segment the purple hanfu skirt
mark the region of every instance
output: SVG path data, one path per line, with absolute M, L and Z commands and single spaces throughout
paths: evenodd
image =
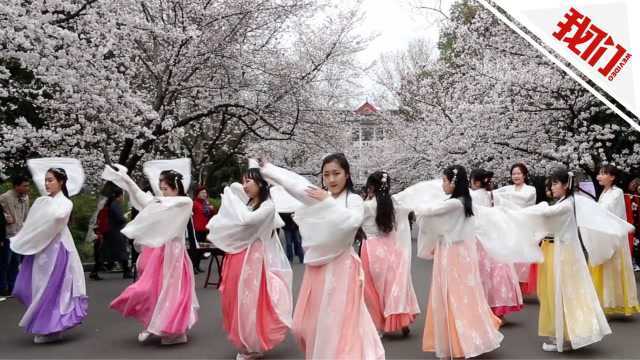
M 27 332 L 36 335 L 48 335 L 69 329 L 81 323 L 87 314 L 88 304 L 88 297 L 84 294 L 80 294 L 74 291 L 74 282 L 81 281 L 84 288 L 84 279 L 75 279 L 78 275 L 71 270 L 70 261 L 78 261 L 77 256 L 73 258 L 58 237 L 51 242 L 42 252 L 34 255 L 25 256 L 20 268 L 12 294 L 28 308 L 20 322 L 20 326 L 25 328 Z

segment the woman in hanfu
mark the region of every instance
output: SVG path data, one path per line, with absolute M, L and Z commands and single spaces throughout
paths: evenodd
M 192 201 L 185 193 L 189 183 L 190 162 L 188 159 L 158 160 L 145 163 L 143 169 L 155 193 L 163 195 L 154 196 L 141 190 L 127 174 L 127 169 L 120 165 L 106 166 L 102 178 L 115 184 L 128 192 L 132 206 L 141 212 L 122 230 L 123 234 L 134 241 L 134 245 L 142 250 L 137 262 L 138 280 L 129 286 L 111 303 L 110 307 L 127 317 L 133 317 L 144 325 L 144 329 L 138 336 L 139 342 L 144 342 L 152 335 L 159 336 L 163 345 L 187 343 L 187 331 L 197 322 L 197 311 L 199 307 L 195 291 L 193 267 L 185 246 L 185 234 L 187 225 L 191 216 Z
M 557 202 L 549 207 L 545 202 L 520 211 L 528 222 L 542 217 L 544 223 L 545 231 L 553 235 L 553 247 L 545 249 L 544 276 L 545 288 L 541 291 L 540 302 L 539 335 L 550 339 L 542 345 L 544 351 L 562 351 L 580 348 L 597 342 L 611 332 L 590 276 L 587 262 L 593 265 L 599 265 L 611 258 L 620 244 L 620 238 L 634 230 L 632 226 L 587 197 L 574 192 L 574 175 L 563 168 L 558 168 L 550 176 L 552 193 Z
M 498 262 L 489 255 L 480 242 L 477 242 L 480 274 L 487 300 L 494 314 L 502 319 L 507 314 L 520 311 L 523 307 L 523 298 L 519 284 L 518 277 L 515 271 L 513 264 Z M 494 197 L 491 184 L 493 173 L 482 169 L 473 169 L 470 175 L 471 194 L 474 205 L 489 207 L 495 207 L 497 199 Z
M 477 250 L 478 240 L 489 255 L 501 263 L 523 262 L 532 263 L 542 261 L 542 255 L 537 245 L 538 241 L 533 235 L 534 224 L 527 226 L 518 236 L 507 236 L 521 226 L 506 209 L 479 206 L 473 203 L 469 188 L 469 181 L 465 168 L 458 165 L 446 167 L 441 181 L 428 181 L 414 185 L 403 191 L 403 199 L 408 199 L 415 211 L 419 226 L 418 247 L 418 257 L 434 260 L 422 349 L 426 352 L 435 352 L 437 357 L 474 357 L 495 350 L 500 346 L 503 336 L 499 331 L 501 321 L 492 311 L 487 301 L 481 280 Z
M 68 197 L 80 193 L 84 180 L 84 172 L 79 160 L 66 158 L 43 158 L 27 160 L 34 181 L 42 196 L 33 203 L 23 227 L 10 241 L 11 250 L 25 256 L 21 264 L 13 291 L 13 295 L 28 308 L 18 324 L 34 337 L 34 343 L 46 343 L 60 340 L 63 332 L 80 324 L 87 314 L 88 304 L 83 267 L 68 226 L 73 204 Z
M 517 163 L 512 166 L 510 170 L 512 185 L 502 187 L 494 191 L 495 197 L 500 200 L 505 200 L 503 205 L 516 209 L 520 209 L 535 205 L 537 194 L 535 187 L 527 184 L 529 180 L 529 172 L 527 167 L 522 163 Z M 537 273 L 537 264 L 527 264 L 517 263 L 514 267 L 518 276 L 521 288 L 523 294 L 530 295 L 535 295 L 537 281 L 536 277 Z
M 602 306 L 607 314 L 619 314 L 629 316 L 640 312 L 640 307 L 638 301 L 637 289 L 629 245 L 627 234 L 620 238 L 620 243 L 611 259 L 600 265 L 591 268 L 591 273 L 595 288 Z M 609 164 L 602 167 L 597 178 L 600 184 L 604 189 L 598 200 L 599 204 L 623 220 L 627 219 L 625 200 L 623 191 L 615 185 L 620 176 L 620 171 L 613 165 Z
M 270 196 L 269 185 L 262 176 L 259 169 L 251 167 L 242 177 L 242 185 L 235 182 L 223 190 L 220 212 L 212 218 L 207 226 L 209 233 L 208 239 L 216 246 L 226 252 L 222 273 L 222 282 L 220 286 L 223 326 L 231 343 L 238 349 L 237 359 L 248 359 L 262 357 L 263 353 L 272 349 L 284 340 L 292 322 L 293 301 L 292 296 L 292 270 L 283 250 L 276 229 L 285 225 L 277 214 L 275 205 Z
M 362 227 L 366 236 L 361 249 L 361 256 L 365 278 L 365 301 L 378 331 L 383 334 L 400 331 L 406 336 L 410 333 L 409 327 L 415 320 L 420 311 L 413 286 L 411 274 L 411 237 L 408 217 L 410 210 L 403 206 L 400 201 L 390 195 L 391 178 L 387 172 L 377 171 L 368 177 L 366 185 L 366 198 L 364 202 L 364 219 Z
M 337 153 L 324 157 L 321 168 L 322 184 L 328 191 L 314 186 L 302 176 L 267 163 L 261 164 L 262 175 L 269 181 L 282 186 L 285 190 L 304 205 L 295 211 L 294 220 L 299 226 L 304 252 L 305 271 L 293 317 L 293 332 L 307 359 L 383 359 L 385 355 L 381 341 L 364 300 L 364 278 L 361 262 L 353 247 L 354 238 L 363 220 L 363 200 L 353 189 L 348 162 L 344 154 Z

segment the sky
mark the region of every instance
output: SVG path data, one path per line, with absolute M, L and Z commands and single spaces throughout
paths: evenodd
M 443 17 L 432 11 L 416 9 L 417 6 L 438 7 L 441 2 L 442 9 L 446 14 L 454 0 L 444 0 L 440 1 L 430 0 L 363 0 L 362 7 L 365 16 L 361 27 L 363 34 L 377 34 L 376 38 L 372 41 L 367 49 L 359 54 L 358 59 L 361 64 L 366 67 L 376 61 L 382 54 L 399 52 L 406 48 L 412 40 L 420 38 L 426 39 L 430 42 L 435 44 L 438 40 L 439 28 L 439 21 Z M 363 74 L 362 85 L 364 90 L 362 94 L 353 99 L 353 103 L 360 104 L 369 99 L 372 103 L 376 93 L 383 91 L 374 83 L 373 74 Z

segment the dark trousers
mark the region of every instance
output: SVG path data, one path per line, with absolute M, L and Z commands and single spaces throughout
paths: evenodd
M 206 242 L 206 238 L 209 231 L 205 231 L 203 232 L 195 232 L 196 238 L 190 241 L 189 240 L 189 245 L 188 254 L 195 269 L 199 269 L 202 258 L 202 253 L 197 250 L 196 244 L 193 240 L 200 242 Z
M 104 271 L 104 261 L 105 263 L 104 254 L 104 250 L 103 246 L 104 238 L 100 239 L 96 239 L 94 242 L 94 248 L 93 246 L 94 254 L 94 267 L 92 273 L 96 274 L 100 271 Z M 123 259 L 110 260 L 108 265 L 110 269 L 113 267 L 113 263 L 115 262 L 119 263 L 122 269 L 125 274 L 130 273 L 130 269 L 128 261 L 128 258 L 121 258 Z M 133 262 L 134 266 L 135 266 L 135 261 Z
M 10 248 L 10 244 L 8 239 L 2 239 L 2 247 L 0 253 L 0 291 L 12 291 L 14 286 L 22 256 L 13 252 Z
M 284 228 L 285 238 L 285 247 L 286 255 L 289 261 L 293 261 L 294 254 L 298 257 L 301 263 L 304 261 L 304 253 L 301 244 L 301 239 L 300 234 L 298 229 L 290 229 Z
M 94 254 L 94 266 L 92 272 L 93 274 L 97 274 L 97 272 L 103 270 L 103 261 L 102 254 L 101 252 L 103 239 L 96 238 L 94 242 L 93 248 Z

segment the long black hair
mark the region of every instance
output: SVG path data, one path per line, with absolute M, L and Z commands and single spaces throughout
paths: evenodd
M 114 188 L 110 194 L 108 195 L 107 200 L 105 203 L 104 207 L 109 208 L 116 199 L 123 195 L 123 190 L 120 188 Z
M 494 174 L 493 172 L 482 169 L 475 169 L 471 171 L 470 176 L 471 183 L 480 182 L 482 188 L 488 191 L 492 191 L 492 181 Z
M 165 170 L 160 173 L 159 182 L 165 182 L 166 185 L 172 189 L 177 191 L 177 196 L 187 196 L 182 182 L 183 178 L 182 174 L 174 170 Z
M 262 175 L 258 168 L 250 168 L 243 174 L 243 178 L 250 179 L 258 186 L 259 190 L 258 198 L 258 202 L 255 207 L 254 210 L 260 207 L 263 202 L 270 198 L 269 185 Z M 252 199 L 248 200 L 251 201 Z
M 336 162 L 344 170 L 347 177 L 345 189 L 353 194 L 354 190 L 354 185 L 351 176 L 349 163 L 344 153 L 335 153 L 328 155 L 323 159 L 321 167 L 321 184 L 324 189 L 323 175 L 322 177 L 325 165 L 331 162 Z
M 615 179 L 613 182 L 612 186 L 619 185 L 621 181 L 621 172 L 617 166 L 613 164 L 606 164 L 601 167 L 599 171 L 601 173 L 609 175 L 614 177 Z
M 570 197 L 574 195 L 573 175 L 569 172 L 567 168 L 561 167 L 553 169 L 549 177 L 550 183 L 558 182 L 564 185 L 568 185 L 566 194 L 565 199 Z
M 453 165 L 446 168 L 443 173 L 446 178 L 453 184 L 454 188 L 450 198 L 456 198 L 461 200 L 464 206 L 465 217 L 473 217 L 472 202 L 469 189 L 469 180 L 466 169 L 462 166 L 458 165 Z
M 66 197 L 69 198 L 69 193 L 67 188 L 67 184 L 68 178 L 66 171 L 64 168 L 51 168 L 49 169 L 48 169 L 47 173 L 51 173 L 58 182 L 61 183 L 61 190 Z
M 559 182 L 563 184 L 568 184 L 567 192 L 565 198 L 565 199 L 570 197 L 574 195 L 576 191 L 578 191 L 594 200 L 596 200 L 594 196 L 590 193 L 581 188 L 578 183 L 573 172 L 570 172 L 567 168 L 563 167 L 559 167 L 554 169 L 549 177 L 551 183 L 555 182 Z
M 574 197 L 575 191 L 580 191 L 595 200 L 593 196 L 589 193 L 581 189 L 577 183 L 574 174 L 564 167 L 560 167 L 553 170 L 549 178 L 551 182 L 559 182 L 562 184 L 568 184 L 567 193 L 562 201 L 569 199 L 570 197 Z M 587 262 L 589 261 L 589 256 L 588 251 L 583 241 L 582 236 L 580 229 L 577 225 L 577 220 L 576 205 L 575 200 L 573 203 L 572 201 L 573 215 L 576 222 L 576 230 L 577 234 L 581 247 L 583 253 Z
M 369 176 L 366 183 L 366 189 L 375 196 L 377 204 L 376 216 L 375 220 L 378 227 L 383 233 L 389 233 L 394 230 L 396 226 L 394 205 L 390 193 L 391 179 L 387 172 L 380 171 L 376 171 Z

